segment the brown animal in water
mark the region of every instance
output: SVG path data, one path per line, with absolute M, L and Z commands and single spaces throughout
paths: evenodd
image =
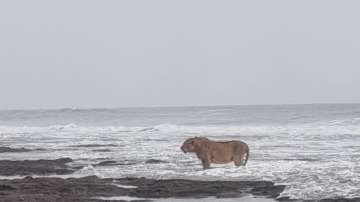
M 233 141 L 219 142 L 210 140 L 204 137 L 193 137 L 195 138 L 190 138 L 184 141 L 183 145 L 181 146 L 181 150 L 185 153 L 190 152 L 194 152 L 201 161 L 204 169 L 209 169 L 211 163 L 220 164 L 229 163 L 233 161 L 236 166 L 240 166 L 241 165 L 245 166 L 249 157 L 249 148 L 247 144 L 241 141 Z

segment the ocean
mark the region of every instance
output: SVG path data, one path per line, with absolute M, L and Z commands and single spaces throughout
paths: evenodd
M 18 110 L 0 111 L 0 146 L 21 147 L 35 150 L 21 153 L 0 153 L 0 159 L 24 160 L 28 159 L 52 159 L 68 157 L 74 160 L 71 164 L 85 167 L 71 175 L 65 175 L 60 177 L 76 177 L 92 175 L 116 178 L 124 177 L 173 178 L 214 180 L 267 180 L 287 186 L 281 196 L 296 199 L 314 199 L 340 197 L 360 197 L 360 104 L 312 104 L 308 105 L 225 106 L 201 107 L 120 108 L 116 109 L 70 109 L 48 110 Z M 214 140 L 242 140 L 250 146 L 250 157 L 246 167 L 236 167 L 232 164 L 214 165 L 212 169 L 202 170 L 201 164 L 194 154 L 185 154 L 179 149 L 185 139 L 194 136 L 205 136 Z M 103 161 L 116 161 L 117 165 L 94 166 Z M 150 160 L 161 160 L 156 163 L 144 163 Z M 10 178 L 1 175 L 0 178 Z

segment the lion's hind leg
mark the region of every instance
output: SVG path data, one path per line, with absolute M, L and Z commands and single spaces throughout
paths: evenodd
M 235 166 L 239 167 L 239 166 L 243 165 L 243 155 L 235 155 L 233 158 L 233 159 Z
M 242 154 L 238 154 L 233 157 L 234 164 L 237 166 L 244 166 L 246 165 L 247 157 L 248 154 L 246 153 L 240 153 Z

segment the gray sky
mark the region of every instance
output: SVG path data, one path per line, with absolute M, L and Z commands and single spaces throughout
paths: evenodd
M 267 0 L 251 1 L 198 1 L 110 0 L 105 1 L 97 0 L 36 0 L 0 0 L 0 109 L 77 107 L 81 108 L 98 107 L 158 106 L 256 104 L 360 102 L 360 36 L 360 1 L 313 1 L 271 1 Z

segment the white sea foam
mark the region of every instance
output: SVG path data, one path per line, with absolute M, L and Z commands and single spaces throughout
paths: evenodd
M 117 196 L 113 197 L 94 197 L 94 199 L 109 201 L 120 201 L 118 200 L 125 201 L 134 201 L 145 200 L 146 198 L 133 197 L 129 196 Z
M 114 185 L 121 188 L 130 189 L 136 189 L 137 187 L 138 186 L 124 185 L 114 183 L 113 185 Z

